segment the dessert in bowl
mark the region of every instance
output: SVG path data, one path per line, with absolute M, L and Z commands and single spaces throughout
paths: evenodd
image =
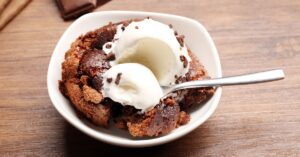
M 65 57 L 60 59 L 62 64 L 61 77 L 55 77 L 59 83 L 59 89 L 65 97 L 63 102 L 69 105 L 67 110 L 73 110 L 71 119 L 63 108 L 57 107 L 51 91 L 53 87 L 49 80 L 53 81 L 51 66 L 53 55 L 49 66 L 48 81 L 49 94 L 58 111 L 73 124 L 90 135 L 104 141 L 125 146 L 149 146 L 163 143 L 182 136 L 195 128 L 208 118 L 216 108 L 220 95 L 220 89 L 202 88 L 179 91 L 164 99 L 160 99 L 163 96 L 161 86 L 165 86 L 189 81 L 209 78 L 210 71 L 205 69 L 197 55 L 203 52 L 194 53 L 193 48 L 195 44 L 186 43 L 183 36 L 175 30 L 182 21 L 177 20 L 189 20 L 191 25 L 196 21 L 175 16 L 162 14 L 138 12 L 104 12 L 84 16 L 69 27 L 80 23 L 84 27 L 87 21 L 82 19 L 97 20 L 97 18 L 101 21 L 101 25 L 90 22 L 90 28 L 86 28 L 76 35 L 72 35 L 71 46 L 61 45 L 61 41 L 56 45 L 61 47 L 59 53 L 65 53 Z M 216 78 L 221 76 L 218 57 L 212 41 L 204 30 L 203 34 L 207 47 L 211 49 L 211 55 L 217 59 L 212 67 L 217 67 L 212 73 Z M 75 111 L 87 119 L 74 123 Z M 115 127 L 120 129 L 127 130 L 129 134 L 115 135 L 116 131 Z M 201 123 L 196 118 L 195 113 L 202 114 Z M 101 20 L 105 16 L 114 16 L 109 21 Z M 61 40 L 65 40 L 65 34 L 70 34 L 70 28 L 64 35 Z M 204 61 L 204 65 L 212 64 Z M 56 46 L 54 54 L 58 51 Z M 193 111 L 188 111 L 191 106 Z

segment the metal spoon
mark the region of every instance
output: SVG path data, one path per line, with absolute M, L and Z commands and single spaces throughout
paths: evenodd
M 232 85 L 251 84 L 255 83 L 259 83 L 284 79 L 285 75 L 282 69 L 275 69 L 277 70 L 273 70 L 267 71 L 254 73 L 241 75 L 228 77 L 210 79 L 206 80 L 191 81 L 171 86 L 162 86 L 164 95 L 163 98 L 167 96 L 171 93 L 175 91 L 183 89 L 187 89 L 203 87 L 215 87 Z

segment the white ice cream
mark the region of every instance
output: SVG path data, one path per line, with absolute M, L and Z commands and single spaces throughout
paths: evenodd
M 189 63 L 185 69 L 183 66 L 183 62 L 179 59 L 182 55 L 186 58 L 188 62 L 191 60 L 188 54 L 186 46 L 181 47 L 174 34 L 174 30 L 167 25 L 151 19 L 145 19 L 138 22 L 133 22 L 126 26 L 124 32 L 122 29 L 122 25 L 119 25 L 114 39 L 117 39 L 113 42 L 108 43 L 113 45 L 111 49 L 106 49 L 106 45 L 103 46 L 104 51 L 109 52 L 115 53 L 116 57 L 116 64 L 121 63 L 138 63 L 142 64 L 150 69 L 154 74 L 161 85 L 169 85 L 175 83 L 175 75 L 180 76 L 184 76 L 188 71 Z
M 117 26 L 117 31 L 112 42 L 105 43 L 102 50 L 107 53 L 111 52 L 115 54 L 116 60 L 111 62 L 112 68 L 107 71 L 104 75 L 104 97 L 110 97 L 111 99 L 124 105 L 129 105 L 133 106 L 137 109 L 141 109 L 142 111 L 146 111 L 152 108 L 159 103 L 160 99 L 163 95 L 160 85 L 163 86 L 174 84 L 176 80 L 175 76 L 185 76 L 189 68 L 189 63 L 191 60 L 185 45 L 181 46 L 176 38 L 174 30 L 167 25 L 151 19 L 146 19 L 136 22 L 131 22 L 128 26 L 124 27 L 122 24 Z M 117 86 L 114 82 L 118 73 L 122 73 L 120 82 Z M 185 68 L 182 60 L 179 58 L 184 56 L 187 61 L 187 65 Z M 113 78 L 113 82 L 109 83 L 105 80 L 108 78 Z M 106 45 L 110 43 L 110 47 Z
M 103 78 L 103 92 L 104 96 L 112 99 L 113 101 L 121 103 L 123 105 L 129 105 L 142 110 L 142 112 L 152 109 L 155 105 L 159 103 L 160 99 L 163 95 L 163 93 L 157 80 L 151 71 L 146 67 L 140 64 L 134 63 L 125 63 L 123 64 L 118 64 L 114 66 L 104 73 Z M 120 78 L 119 83 L 116 83 L 117 76 L 120 72 Z M 109 78 L 113 78 L 111 82 L 107 81 Z

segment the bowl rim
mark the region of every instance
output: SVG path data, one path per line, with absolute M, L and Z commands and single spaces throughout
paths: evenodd
M 159 16 L 175 18 L 185 21 L 188 21 L 196 25 L 201 29 L 209 43 L 209 46 L 213 53 L 212 55 L 216 60 L 217 73 L 217 77 L 222 77 L 222 73 L 220 60 L 218 52 L 213 41 L 211 37 L 203 25 L 199 22 L 195 20 L 185 17 L 170 14 L 153 12 L 135 11 L 122 11 L 116 10 L 118 11 L 104 11 L 85 14 L 73 22 L 66 30 L 60 38 L 56 45 L 51 57 L 48 68 L 47 77 L 47 87 L 49 96 L 51 101 L 53 105 L 56 109 L 68 122 L 81 131 L 90 136 L 101 141 L 114 145 L 126 147 L 148 147 L 152 146 L 159 145 L 175 140 L 193 131 L 203 123 L 213 114 L 217 107 L 221 98 L 222 88 L 218 87 L 215 92 L 213 101 L 211 106 L 206 113 L 202 116 L 201 120 L 196 121 L 191 125 L 182 130 L 175 135 L 163 136 L 158 138 L 142 140 L 131 141 L 122 139 L 118 139 L 102 134 L 95 130 L 74 119 L 65 113 L 64 109 L 60 107 L 60 104 L 56 98 L 53 92 L 57 92 L 51 85 L 51 81 L 53 81 L 50 76 L 55 69 L 52 68 L 54 63 L 55 57 L 54 53 L 57 51 L 58 47 L 63 41 L 62 39 L 66 36 L 73 26 L 76 25 L 86 18 L 92 16 L 97 16 L 100 14 L 110 16 L 113 14 L 117 15 L 124 14 L 128 15 L 129 14 L 136 15 Z

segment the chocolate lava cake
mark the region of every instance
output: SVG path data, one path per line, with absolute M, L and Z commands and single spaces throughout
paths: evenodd
M 115 127 L 128 130 L 131 135 L 135 137 L 156 136 L 168 133 L 176 128 L 189 122 L 191 116 L 185 111 L 193 105 L 199 105 L 205 102 L 214 94 L 214 88 L 201 88 L 177 91 L 177 96 L 164 99 L 151 110 L 143 113 L 131 106 L 125 106 L 106 97 L 104 97 L 101 91 L 103 85 L 103 81 L 113 81 L 111 80 L 103 80 L 102 74 L 111 68 L 110 61 L 115 60 L 115 55 L 112 53 L 106 54 L 102 49 L 104 44 L 113 40 L 117 30 L 117 26 L 121 24 L 125 27 L 133 21 L 140 21 L 136 20 L 128 20 L 117 23 L 111 23 L 98 29 L 89 32 L 77 38 L 72 44 L 70 48 L 66 53 L 64 62 L 62 64 L 62 80 L 59 81 L 59 88 L 63 95 L 70 100 L 76 109 L 94 124 L 98 126 L 105 127 L 109 127 L 109 120 L 112 119 Z M 185 76 L 176 78 L 176 83 L 204 79 L 209 77 L 206 71 L 195 55 L 188 49 L 191 60 L 188 71 Z M 184 36 L 180 35 L 175 30 L 175 35 L 181 46 L 184 41 Z M 182 59 L 183 64 L 187 61 Z

